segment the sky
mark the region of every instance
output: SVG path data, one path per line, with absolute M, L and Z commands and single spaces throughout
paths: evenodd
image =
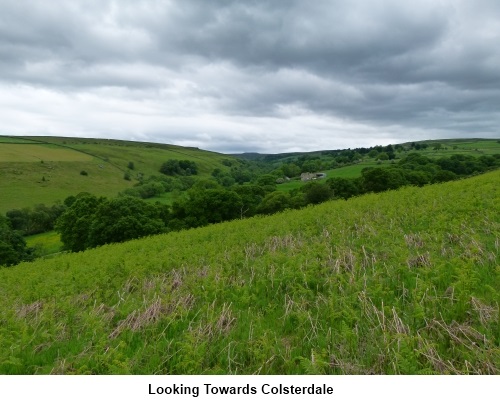
M 0 0 L 0 134 L 70 136 L 147 141 L 190 146 L 225 153 L 252 152 L 273 153 L 353 148 L 434 139 L 479 137 L 500 139 L 500 1 L 496 0 L 205 0 Z

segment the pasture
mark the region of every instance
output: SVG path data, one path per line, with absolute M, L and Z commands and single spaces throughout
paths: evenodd
M 83 192 L 89 192 L 100 196 L 113 197 L 125 189 L 132 186 L 138 179 L 160 175 L 159 170 L 162 163 L 170 159 L 188 159 L 197 163 L 199 170 L 198 178 L 209 178 L 214 168 L 228 169 L 221 162 L 226 159 L 235 159 L 218 153 L 170 145 L 93 139 L 45 137 L 0 137 L 0 213 L 3 214 L 10 209 L 30 207 L 40 203 L 48 205 L 63 201 L 66 197 Z M 130 172 L 131 181 L 127 181 L 123 178 L 126 172 Z M 135 165 L 133 171 L 128 168 L 130 161 Z M 86 171 L 86 176 L 80 175 Z

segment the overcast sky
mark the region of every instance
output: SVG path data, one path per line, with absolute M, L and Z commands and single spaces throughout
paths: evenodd
M 468 137 L 500 138 L 500 0 L 199 0 L 0 0 L 0 134 L 77 136 L 151 141 L 197 147 L 220 152 L 258 152 L 271 153 L 361 147 L 417 140 Z

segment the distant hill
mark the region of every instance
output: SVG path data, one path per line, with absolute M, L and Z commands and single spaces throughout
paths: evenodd
M 0 374 L 500 374 L 499 329 L 500 276 L 498 251 L 500 215 L 499 170 L 459 181 L 403 189 L 332 202 L 266 217 L 256 217 L 100 247 L 82 253 L 66 254 L 0 269 L 0 342 Z
M 86 192 L 104 196 L 114 196 L 119 192 L 133 185 L 139 177 L 158 176 L 161 164 L 170 159 L 195 161 L 199 169 L 198 178 L 208 177 L 215 168 L 225 168 L 221 161 L 234 158 L 221 154 L 198 149 L 164 144 L 98 139 L 51 137 L 18 137 L 0 136 L 0 214 L 14 208 L 31 207 L 38 203 L 51 204 L 63 200 L 70 195 Z M 126 172 L 130 173 L 130 182 L 124 179 Z M 133 171 L 128 167 L 133 163 Z
M 448 156 L 452 154 L 465 153 L 476 156 L 500 153 L 500 139 L 470 138 L 465 139 L 453 139 L 431 140 L 411 142 L 407 142 L 399 144 L 407 150 L 411 149 L 412 144 L 421 145 L 428 145 L 429 147 L 425 149 L 419 149 L 418 153 L 432 157 Z M 345 150 L 340 149 L 334 150 L 326 150 L 306 152 L 270 153 L 260 153 L 248 152 L 236 154 L 231 154 L 231 156 L 238 158 L 256 161 L 279 162 L 286 162 L 304 156 L 312 158 L 335 154 Z M 433 148 L 439 144 L 443 147 L 435 150 Z M 352 148 L 352 150 L 366 149 L 366 147 Z

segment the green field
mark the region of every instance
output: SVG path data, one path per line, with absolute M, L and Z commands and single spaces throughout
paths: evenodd
M 500 152 L 500 143 L 498 139 L 449 139 L 451 140 L 424 141 L 431 145 L 434 143 L 441 143 L 446 149 L 435 150 L 431 147 L 425 150 L 418 152 L 423 154 L 432 158 L 447 156 L 459 153 L 464 153 L 475 156 L 499 154 Z
M 40 256 L 45 256 L 60 252 L 62 248 L 63 244 L 60 240 L 60 236 L 56 231 L 52 231 L 39 234 L 33 235 L 25 237 L 26 242 L 28 247 L 34 248 L 36 250 L 36 254 Z
M 197 163 L 199 170 L 199 178 L 209 178 L 213 169 L 219 167 L 226 171 L 221 160 L 233 158 L 218 153 L 205 151 L 194 148 L 185 148 L 177 146 L 109 140 L 98 140 L 73 138 L 29 137 L 17 138 L 0 136 L 0 214 L 15 208 L 31 207 L 40 203 L 50 205 L 63 200 L 70 195 L 75 195 L 81 192 L 89 192 L 100 196 L 114 197 L 121 191 L 133 185 L 140 173 L 145 177 L 159 174 L 159 169 L 162 163 L 170 159 L 188 159 Z M 128 169 L 129 162 L 133 162 L 135 167 L 130 173 L 132 181 L 124 181 L 124 174 Z M 87 176 L 80 175 L 82 171 L 88 172 Z
M 39 143 L 38 142 L 28 139 L 20 138 L 22 137 L 10 136 L 0 135 L 0 143 L 5 144 L 25 144 L 29 143 L 30 144 L 35 143 Z
M 3 144 L 0 150 L 0 162 L 43 162 L 41 161 L 56 162 L 89 161 L 93 158 L 89 155 L 85 154 L 69 149 L 52 145 L 26 144 Z
M 477 156 L 500 154 L 500 141 L 496 140 L 482 139 L 473 139 L 453 140 L 422 141 L 430 146 L 426 149 L 416 150 L 407 150 L 396 153 L 396 160 L 403 158 L 410 153 L 418 153 L 433 159 L 438 159 L 442 157 L 449 157 L 456 154 L 464 154 L 479 157 Z M 351 164 L 337 168 L 319 171 L 326 173 L 328 178 L 336 177 L 347 178 L 353 178 L 360 177 L 363 169 L 367 167 L 384 166 L 391 164 L 391 161 L 377 161 L 376 159 L 365 156 L 359 163 Z M 297 180 L 293 180 L 276 186 L 279 191 L 288 191 L 300 188 L 304 185 L 304 182 Z M 434 145 L 439 142 L 442 146 L 442 149 L 434 150 Z M 402 144 L 405 148 L 410 148 L 410 143 Z M 318 151 L 311 154 L 320 156 Z M 322 182 L 326 180 L 317 180 Z
M 101 247 L 77 254 L 64 254 L 0 270 L 0 374 L 500 374 L 500 265 L 498 260 L 500 237 L 499 170 L 460 181 L 367 195 L 267 217 L 257 217 Z

